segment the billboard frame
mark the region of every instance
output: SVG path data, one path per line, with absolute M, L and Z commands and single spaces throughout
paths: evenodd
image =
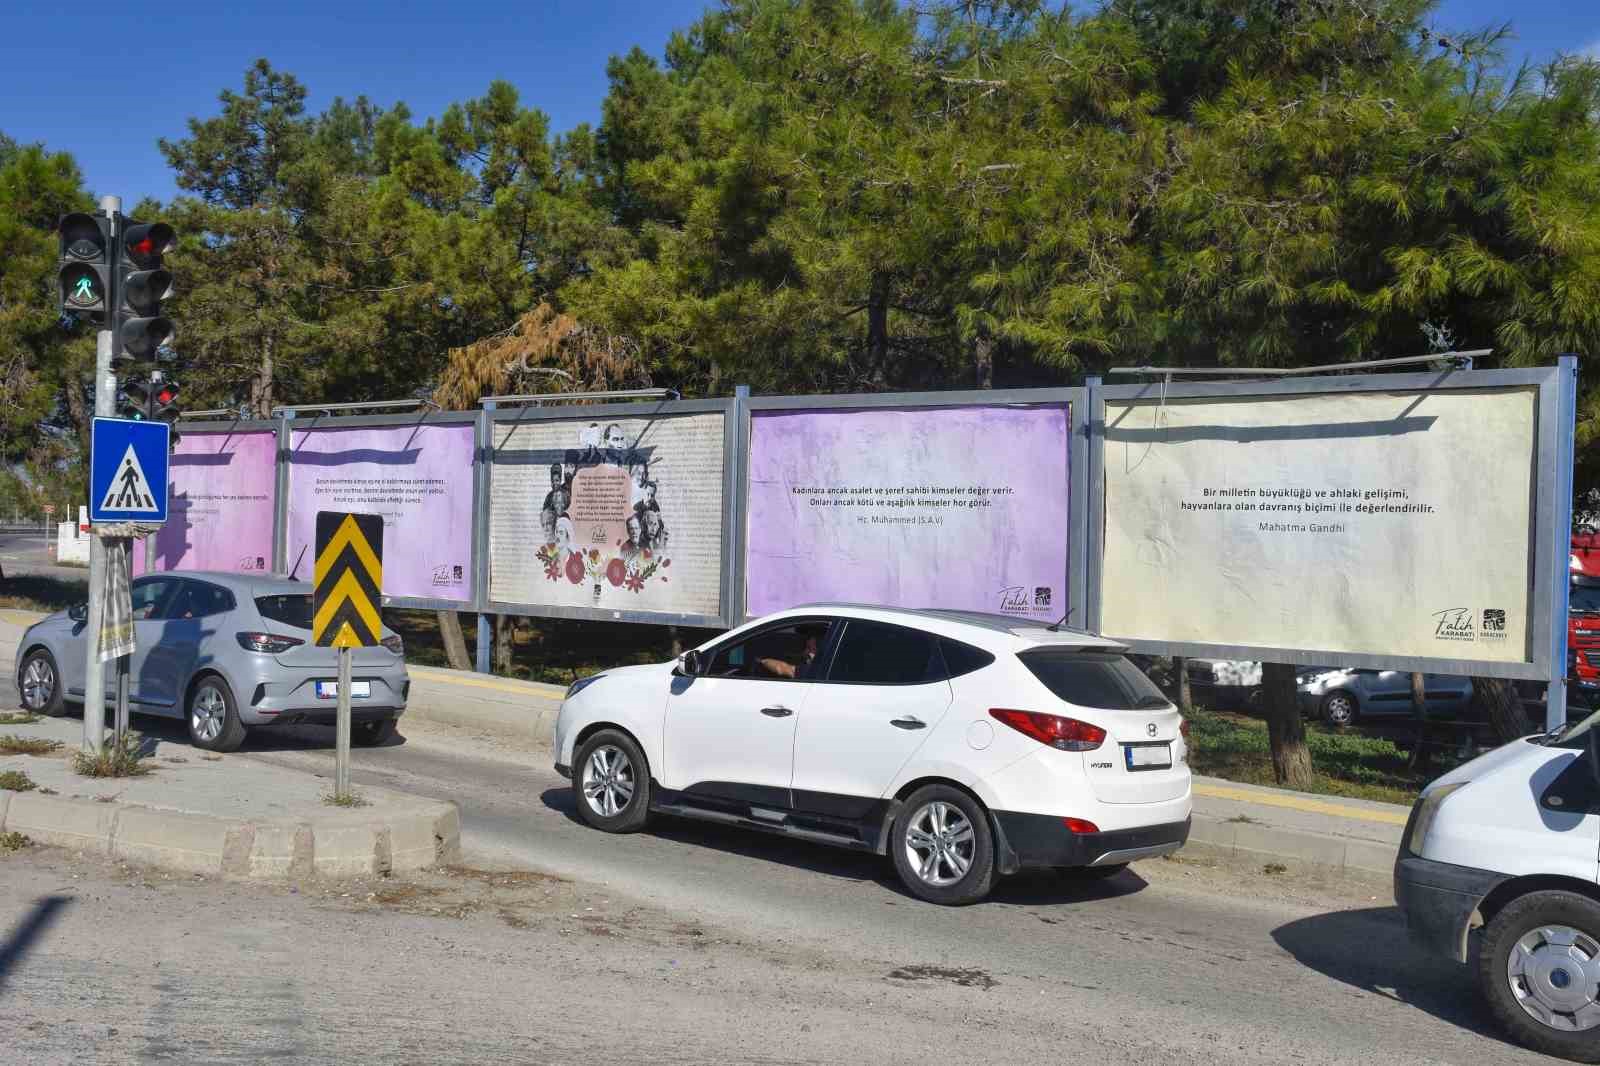
M 748 474 L 752 436 L 752 414 L 773 411 L 908 410 L 971 407 L 1036 407 L 1068 404 L 1069 420 L 1067 440 L 1068 516 L 1066 552 L 1067 628 L 1086 628 L 1088 615 L 1087 576 L 1089 553 L 1086 518 L 1089 480 L 1088 389 L 1080 386 L 859 394 L 829 394 L 797 396 L 739 396 L 739 462 L 745 490 L 741 495 L 736 531 L 738 548 L 735 605 L 739 625 L 753 617 L 748 612 Z
M 1571 518 L 1573 417 L 1576 389 L 1576 357 L 1563 356 L 1555 366 L 1493 370 L 1446 369 L 1438 372 L 1315 376 L 1242 381 L 1177 383 L 1160 379 L 1129 385 L 1106 386 L 1092 380 L 1089 420 L 1094 454 L 1088 513 L 1091 543 L 1088 589 L 1090 629 L 1101 633 L 1104 601 L 1103 575 L 1106 521 L 1105 435 L 1106 404 L 1133 401 L 1258 398 L 1390 392 L 1452 392 L 1529 387 L 1535 390 L 1534 453 L 1532 457 L 1532 549 L 1528 575 L 1529 629 L 1523 661 L 1507 663 L 1466 658 L 1401 656 L 1326 651 L 1319 649 L 1140 639 L 1108 634 L 1141 654 L 1366 668 L 1564 683 L 1566 659 L 1566 596 Z
M 483 512 L 480 547 L 483 560 L 478 591 L 480 612 L 514 616 L 649 624 L 716 629 L 730 628 L 730 590 L 735 576 L 730 557 L 743 545 L 733 534 L 731 522 L 737 512 L 745 469 L 737 454 L 737 397 L 687 400 L 666 398 L 654 401 L 563 406 L 535 406 L 501 407 L 487 400 L 481 413 L 483 448 L 479 458 L 481 494 L 474 504 Z M 492 504 L 495 457 L 505 446 L 511 432 L 521 425 L 548 422 L 624 419 L 648 420 L 715 413 L 723 417 L 722 524 L 722 553 L 718 582 L 718 613 L 702 614 L 519 603 L 492 599 L 490 591 L 492 561 L 489 557 L 489 511 Z M 480 639 L 480 664 L 483 649 Z

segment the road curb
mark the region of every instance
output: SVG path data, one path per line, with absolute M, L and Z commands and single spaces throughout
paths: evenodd
M 407 665 L 411 686 L 405 717 L 500 733 L 546 746 L 550 745 L 564 690 L 557 686 L 435 668 Z M 471 702 L 465 704 L 461 697 L 463 688 L 471 692 Z
M 386 813 L 335 810 L 313 819 L 253 820 L 220 818 L 204 814 L 0 790 L 0 830 L 19 832 L 40 843 L 97 853 L 182 872 L 243 879 L 269 879 L 311 876 L 334 878 L 368 877 L 419 870 L 460 858 L 460 819 L 454 803 L 395 796 L 402 809 Z M 368 797 L 381 807 L 385 801 L 369 791 Z
M 1230 862 L 1267 863 L 1276 862 L 1291 868 L 1309 868 L 1325 873 L 1366 882 L 1390 882 L 1399 847 L 1376 842 L 1208 816 L 1197 812 L 1192 816 L 1190 837 L 1183 852 Z

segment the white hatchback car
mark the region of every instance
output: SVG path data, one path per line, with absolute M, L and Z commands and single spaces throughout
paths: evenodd
M 1173 704 L 1107 639 L 999 615 L 822 604 L 771 615 L 730 632 L 670 663 L 616 669 L 577 681 L 566 694 L 555 728 L 556 769 L 574 783 L 579 816 L 607 833 L 637 831 L 654 812 L 711 820 L 889 856 L 910 892 L 931 902 L 962 905 L 985 897 L 996 876 L 1027 867 L 1078 868 L 1098 877 L 1121 870 L 1131 861 L 1176 851 L 1187 839 L 1192 805 L 1184 722 Z

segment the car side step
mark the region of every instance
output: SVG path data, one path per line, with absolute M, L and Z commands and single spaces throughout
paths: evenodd
M 873 850 L 872 844 L 856 836 L 796 825 L 789 821 L 787 815 L 783 821 L 764 820 L 747 815 L 682 804 L 658 804 L 651 807 L 655 812 L 698 820 L 714 822 L 803 839 L 835 846 L 863 850 Z M 778 812 L 765 811 L 770 815 Z

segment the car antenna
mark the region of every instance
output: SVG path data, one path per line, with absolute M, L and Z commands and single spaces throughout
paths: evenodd
M 291 570 L 288 576 L 288 580 L 293 581 L 298 581 L 297 574 L 298 567 L 303 559 L 307 546 L 303 545 L 300 554 L 297 558 L 294 566 Z
M 1067 612 L 1056 622 L 1046 627 L 1047 631 L 1059 632 L 1070 617 L 1072 613 L 1073 609 L 1069 608 Z

